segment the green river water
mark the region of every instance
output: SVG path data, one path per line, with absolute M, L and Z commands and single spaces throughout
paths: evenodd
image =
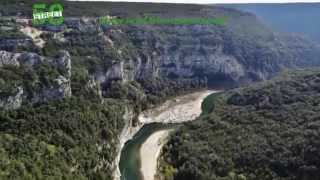
M 120 157 L 119 167 L 121 175 L 121 180 L 143 180 L 142 173 L 141 175 L 140 168 L 140 148 L 143 143 L 154 133 L 160 130 L 169 129 L 175 129 L 182 125 L 180 124 L 171 124 L 155 123 L 151 123 L 153 124 L 148 124 L 143 126 L 134 136 L 131 140 L 127 141 L 123 148 L 122 149 Z M 208 106 L 205 102 L 203 108 L 207 109 L 212 107 L 205 107 Z M 209 97 L 214 98 L 214 95 Z
M 153 124 L 148 124 L 143 126 L 135 135 L 131 140 L 127 141 L 123 148 L 122 148 L 119 165 L 120 170 L 121 174 L 121 180 L 141 180 L 143 179 L 140 171 L 140 148 L 141 146 L 147 139 L 150 136 L 154 133 L 160 130 L 167 129 L 171 129 L 175 127 L 177 127 L 177 125 L 157 123 L 151 123 Z

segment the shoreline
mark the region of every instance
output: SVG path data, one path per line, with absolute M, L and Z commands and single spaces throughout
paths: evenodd
M 167 101 L 162 105 L 158 107 L 142 112 L 139 116 L 139 122 L 145 124 L 156 122 L 167 123 L 181 123 L 194 120 L 203 112 L 201 106 L 204 98 L 213 93 L 219 92 L 220 91 L 206 90 L 177 97 L 173 99 Z M 154 180 L 157 170 L 158 158 L 161 152 L 163 146 L 169 135 L 170 129 L 166 130 L 161 130 L 154 133 L 141 145 L 140 152 L 140 171 L 142 175 L 144 180 Z
M 113 175 L 115 180 L 120 180 L 121 175 L 119 165 L 121 153 L 125 143 L 134 137 L 134 136 L 144 125 L 156 122 L 163 123 L 182 123 L 188 121 L 194 120 L 202 113 L 201 105 L 204 98 L 213 93 L 220 92 L 217 90 L 200 90 L 200 91 L 187 94 L 175 97 L 167 100 L 162 104 L 153 108 L 151 108 L 142 112 L 138 115 L 138 126 L 134 127 L 130 126 L 133 118 L 133 113 L 132 109 L 126 109 L 126 112 L 123 117 L 129 121 L 123 129 L 119 138 L 119 143 L 118 147 L 119 151 L 113 163 L 115 168 Z M 142 168 L 141 168 L 145 162 L 141 157 L 140 162 L 140 171 L 142 176 L 144 176 L 144 172 Z M 157 159 L 159 155 L 157 155 L 155 160 L 157 166 Z M 158 149 L 161 153 L 162 146 Z M 189 111 L 191 107 L 192 111 Z M 147 180 L 153 180 L 153 178 Z M 154 169 L 157 170 L 157 167 Z
M 184 95 L 171 99 L 167 100 L 166 102 L 159 106 L 154 108 L 149 109 L 140 113 L 138 117 L 140 123 L 145 124 L 157 122 L 164 123 L 181 123 L 194 120 L 202 113 L 201 105 L 204 98 L 213 93 L 220 92 L 213 90 L 206 90 Z
M 162 148 L 165 144 L 169 136 L 169 132 L 173 130 L 160 130 L 150 135 L 147 139 L 142 145 L 140 149 L 140 155 L 141 159 L 140 166 L 140 171 L 143 177 L 143 180 L 153 180 L 155 175 L 157 171 L 158 158 L 160 155 Z
M 118 147 L 119 151 L 113 163 L 114 163 L 115 169 L 113 175 L 113 179 L 116 180 L 120 180 L 121 178 L 121 174 L 119 166 L 121 155 L 122 150 L 126 142 L 133 138 L 136 133 L 143 127 L 143 124 L 139 124 L 139 125 L 135 127 L 131 127 L 130 124 L 132 123 L 133 117 L 134 116 L 133 113 L 132 109 L 128 110 L 129 109 L 126 109 L 126 113 L 124 115 L 124 119 L 127 119 L 129 122 L 126 123 L 125 126 L 122 131 L 119 138 L 119 142 Z

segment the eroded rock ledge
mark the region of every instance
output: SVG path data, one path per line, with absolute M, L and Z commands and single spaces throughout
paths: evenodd
M 1 83 L 0 91 L 1 95 L 0 100 L 0 108 L 9 109 L 17 109 L 24 103 L 33 103 L 44 102 L 55 99 L 59 99 L 71 96 L 71 87 L 70 83 L 71 73 L 71 58 L 68 52 L 64 51 L 60 51 L 59 55 L 55 58 L 50 58 L 37 55 L 39 54 L 26 52 L 20 53 L 15 53 L 4 51 L 0 51 L 0 66 L 1 78 L 0 85 Z

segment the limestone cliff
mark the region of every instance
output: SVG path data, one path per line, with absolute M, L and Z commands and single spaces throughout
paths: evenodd
M 69 53 L 65 51 L 61 51 L 59 55 L 55 58 L 47 58 L 34 53 L 25 52 L 21 53 L 15 53 L 4 51 L 0 51 L 0 71 L 1 75 L 0 84 L 1 84 L 0 91 L 1 96 L 0 99 L 0 107 L 7 109 L 17 109 L 24 103 L 32 103 L 45 102 L 49 100 L 62 98 L 71 96 L 70 78 L 71 76 L 71 59 Z
M 156 94 L 160 92 L 171 91 L 209 86 L 214 87 L 235 87 L 255 81 L 265 80 L 286 68 L 296 68 L 320 65 L 320 50 L 319 46 L 301 37 L 282 35 L 272 31 L 258 20 L 254 15 L 230 9 L 216 7 L 212 9 L 203 9 L 190 16 L 226 17 L 226 25 L 168 25 L 110 26 L 98 24 L 97 18 L 66 18 L 64 24 L 58 27 L 48 26 L 39 27 L 44 44 L 42 48 L 35 45 L 28 49 L 38 54 L 22 53 L 22 57 L 26 57 L 28 63 L 43 59 L 42 56 L 56 56 L 56 52 L 62 49 L 69 51 L 73 60 L 72 64 L 78 67 L 83 66 L 86 75 L 91 77 L 84 80 L 94 79 L 101 87 L 102 95 L 110 97 L 112 87 L 116 81 L 122 85 L 137 81 L 142 92 Z M 53 97 L 62 92 L 59 96 L 70 95 L 70 87 L 66 86 L 71 76 L 70 61 L 68 65 L 57 61 L 53 66 L 65 66 L 68 72 L 66 76 L 56 77 L 56 84 L 65 86 L 57 89 L 47 88 L 52 93 L 43 89 L 41 98 Z M 10 38 L 5 40 L 13 42 L 20 40 L 24 42 L 11 47 L 4 46 L 2 49 L 10 51 L 14 49 L 26 49 L 25 44 L 31 40 L 26 34 L 20 38 Z M 8 54 L 3 63 L 11 58 L 10 63 L 15 64 L 17 54 Z M 17 23 L 18 29 L 25 29 L 28 24 Z M 181 14 L 175 14 L 176 18 L 186 16 Z M 67 55 L 59 59 L 68 59 Z M 33 101 L 39 101 L 39 97 Z

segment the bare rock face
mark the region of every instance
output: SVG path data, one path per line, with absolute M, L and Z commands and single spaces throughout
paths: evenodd
M 22 87 L 18 87 L 17 89 L 17 93 L 15 95 L 6 97 L 0 97 L 0 108 L 9 109 L 15 109 L 19 108 L 22 104 L 23 98 L 23 94 L 24 92 Z
M 69 97 L 72 95 L 71 90 L 70 80 L 65 78 L 65 77 L 60 75 L 58 78 L 53 80 L 54 82 L 54 86 L 52 87 L 46 88 L 36 95 L 32 97 L 31 101 L 32 103 L 41 102 L 46 102 L 50 100 L 59 99 L 67 97 Z
M 23 54 L 22 52 L 18 58 L 19 64 L 31 67 L 41 63 L 44 61 L 44 58 L 35 53 L 24 52 Z
M 18 57 L 22 54 L 16 53 L 16 54 L 5 51 L 0 51 L 0 67 L 1 67 L 5 65 L 10 65 L 19 66 Z
M 315 66 L 320 65 L 320 46 L 302 37 L 291 35 L 285 35 L 274 32 L 259 21 L 253 14 L 240 12 L 235 10 L 221 9 L 217 8 L 212 12 L 207 12 L 214 17 L 219 13 L 229 16 L 224 26 L 212 25 L 162 25 L 128 26 L 114 26 L 102 28 L 97 27 L 97 31 L 103 34 L 103 38 L 112 42 L 112 47 L 120 43 L 125 44 L 131 44 L 131 48 L 135 50 L 135 55 L 127 58 L 120 59 L 103 72 L 98 75 L 100 82 L 119 80 L 123 82 L 134 80 L 155 79 L 168 79 L 172 81 L 178 82 L 182 79 L 187 79 L 193 81 L 201 80 L 206 81 L 209 86 L 222 86 L 229 85 L 233 87 L 249 83 L 253 81 L 259 81 L 268 79 L 284 69 L 289 68 L 297 68 Z M 79 22 L 79 26 L 86 26 L 86 22 Z M 110 59 L 102 59 L 105 61 L 110 61 Z M 88 22 L 88 26 L 93 25 Z
M 106 75 L 107 81 L 116 80 L 124 80 L 124 73 L 123 62 L 119 62 L 121 63 L 117 63 L 113 65 L 107 70 Z
M 59 53 L 58 58 L 57 58 L 53 60 L 52 59 L 52 63 L 56 65 L 57 67 L 62 68 L 66 70 L 66 72 L 65 76 L 68 78 L 72 77 L 71 76 L 71 57 L 69 53 L 67 51 L 61 50 Z
M 9 74 L 3 73 L 3 77 L 0 77 L 0 81 L 3 85 L 0 89 L 1 96 L 0 101 L 0 108 L 9 109 L 17 109 L 25 102 L 37 103 L 38 102 L 45 102 L 54 99 L 59 99 L 71 96 L 71 86 L 70 82 L 71 72 L 71 59 L 69 53 L 65 51 L 61 51 L 57 57 L 55 58 L 42 57 L 35 53 L 24 52 L 22 53 L 15 53 L 4 51 L 0 51 L 0 71 L 7 72 Z M 17 79 L 13 80 L 5 76 L 11 74 L 17 77 Z M 63 70 L 63 73 L 59 72 Z
M 64 25 L 57 29 L 50 27 L 42 27 L 47 32 L 54 34 L 52 39 L 48 35 L 47 41 L 54 41 L 55 34 L 63 37 L 64 41 L 56 40 L 57 47 L 64 47 L 76 57 L 80 59 L 85 59 L 87 63 L 80 64 L 92 78 L 91 84 L 101 85 L 99 94 L 105 94 L 115 81 L 125 84 L 127 82 L 139 82 L 144 92 L 160 92 L 168 86 L 173 86 L 178 89 L 197 88 L 207 86 L 222 88 L 235 87 L 255 81 L 266 80 L 284 69 L 316 66 L 320 65 L 320 47 L 303 38 L 292 36 L 283 36 L 272 31 L 259 22 L 253 14 L 239 12 L 234 10 L 216 8 L 214 12 L 207 12 L 210 17 L 225 15 L 229 16 L 226 24 L 222 26 L 214 25 L 152 25 L 130 26 L 105 26 L 97 24 L 96 19 L 67 18 Z M 39 67 L 45 64 L 58 72 L 51 77 L 46 77 L 47 81 L 44 87 L 38 87 L 33 93 L 29 93 L 25 96 L 33 102 L 45 101 L 56 98 L 67 97 L 71 94 L 70 86 L 71 68 L 71 56 L 67 51 L 63 51 L 55 58 L 42 57 L 35 53 L 28 52 L 20 53 L 12 53 L 7 51 L 0 51 L 0 68 L 9 65 L 27 67 L 36 71 Z
M 112 36 L 123 36 L 123 34 L 129 34 L 127 41 L 132 43 L 137 52 L 136 56 L 128 60 L 122 60 L 114 64 L 107 69 L 104 78 L 99 78 L 100 80 L 107 81 L 119 80 L 124 82 L 133 80 L 154 79 L 169 79 L 173 81 L 178 81 L 181 79 L 189 79 L 193 80 L 202 79 L 212 86 L 221 85 L 226 85 L 237 86 L 255 81 L 266 80 L 282 70 L 286 68 L 295 68 L 315 66 L 320 65 L 320 48 L 315 44 L 303 38 L 282 36 L 271 31 L 255 21 L 257 20 L 249 15 L 241 21 L 249 21 L 253 26 L 257 26 L 258 32 L 247 29 L 249 27 L 242 27 L 241 31 L 236 25 L 230 24 L 223 26 L 203 26 L 199 25 L 179 26 L 143 26 L 117 27 L 111 28 L 104 33 Z M 116 29 L 121 29 L 122 34 L 118 33 Z

